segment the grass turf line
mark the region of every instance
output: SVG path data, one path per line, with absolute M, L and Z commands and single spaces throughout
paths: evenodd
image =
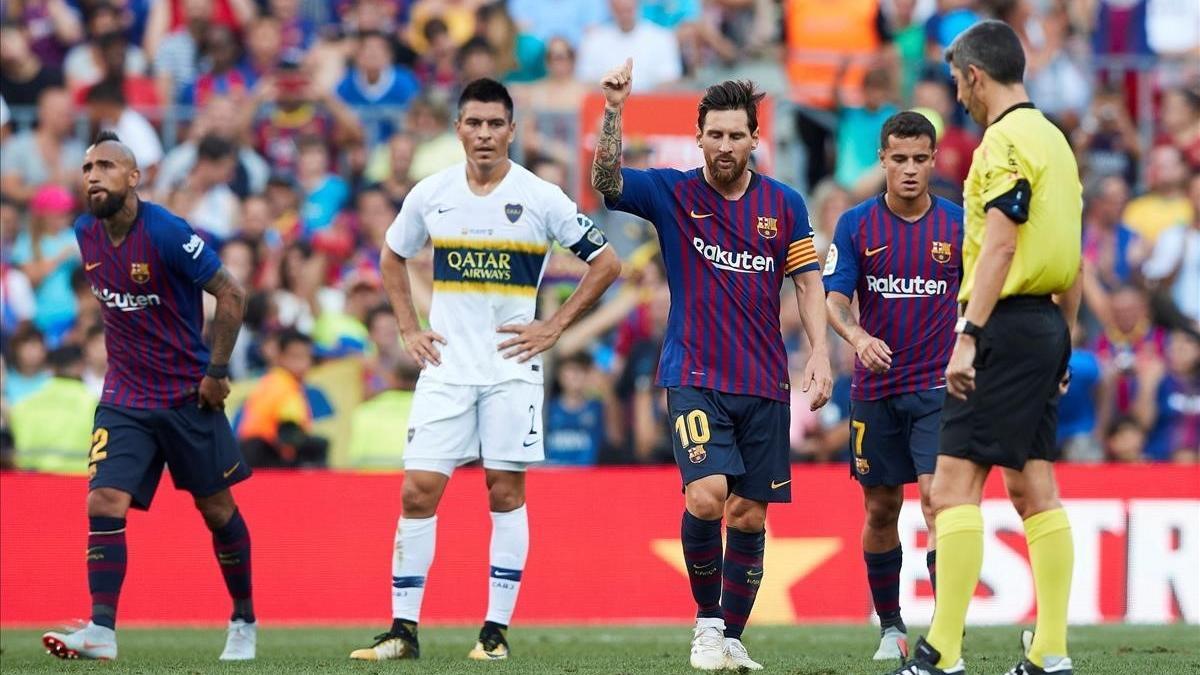
M 523 628 L 518 625 L 510 633 L 514 657 L 506 662 L 477 663 L 464 658 L 476 639 L 476 628 L 430 628 L 421 630 L 422 659 L 418 662 L 369 663 L 348 661 L 350 650 L 371 644 L 371 629 L 317 628 L 264 630 L 259 634 L 258 661 L 223 664 L 216 660 L 223 645 L 223 631 L 203 629 L 124 629 L 119 632 L 120 659 L 114 663 L 61 661 L 43 652 L 38 631 L 0 630 L 0 671 L 19 674 L 77 672 L 116 674 L 188 673 L 288 674 L 478 673 L 651 674 L 694 673 L 687 664 L 690 630 L 683 626 Z M 1137 673 L 1200 675 L 1200 633 L 1194 625 L 1161 627 L 1125 626 L 1073 627 L 1069 636 L 1076 673 L 1094 675 Z M 877 644 L 878 629 L 867 626 L 750 627 L 745 638 L 752 657 L 765 664 L 769 672 L 792 675 L 879 674 L 894 668 L 893 662 L 874 663 L 869 659 Z M 1002 674 L 1019 659 L 1019 628 L 970 627 L 964 654 L 970 674 Z

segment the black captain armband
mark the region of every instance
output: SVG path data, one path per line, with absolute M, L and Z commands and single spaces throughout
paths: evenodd
M 1021 177 L 1009 191 L 985 204 L 984 211 L 993 208 L 998 208 L 1010 219 L 1019 224 L 1027 222 L 1029 215 L 1029 210 L 1032 193 L 1031 184 L 1025 179 Z
M 604 234 L 588 217 L 580 214 L 576 217 L 580 224 L 585 230 L 584 236 L 576 243 L 569 248 L 578 258 L 589 263 L 608 242 Z

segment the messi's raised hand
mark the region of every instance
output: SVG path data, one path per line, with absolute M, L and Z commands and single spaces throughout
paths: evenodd
M 632 71 L 633 63 L 632 58 L 627 58 L 622 66 L 611 71 L 602 78 L 601 85 L 606 99 L 606 103 L 609 107 L 618 108 L 622 107 L 631 90 L 632 82 Z

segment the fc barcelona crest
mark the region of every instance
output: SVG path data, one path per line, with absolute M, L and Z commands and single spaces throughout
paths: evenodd
M 139 284 L 143 284 L 149 281 L 150 277 L 150 268 L 148 263 L 143 262 L 141 263 L 135 262 L 131 264 L 131 277 L 133 281 Z
M 756 223 L 758 233 L 763 237 L 767 239 L 771 239 L 775 238 L 778 232 L 777 222 L 777 218 L 764 216 L 758 216 Z
M 506 204 L 504 208 L 505 214 L 508 219 L 511 223 L 515 223 L 519 219 L 523 212 L 523 206 L 519 204 Z
M 703 462 L 706 458 L 707 454 L 705 447 L 702 443 L 698 445 L 695 445 L 688 449 L 688 455 L 691 463 L 696 464 Z
M 931 257 L 937 262 L 943 264 L 950 262 L 952 251 L 952 246 L 951 242 L 933 241 L 931 249 Z

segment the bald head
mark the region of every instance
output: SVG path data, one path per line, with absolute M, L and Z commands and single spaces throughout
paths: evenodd
M 102 132 L 91 147 L 87 149 L 82 167 L 88 208 L 93 215 L 101 219 L 111 217 L 130 201 L 136 202 L 135 190 L 140 180 L 140 173 L 133 153 L 111 132 Z

